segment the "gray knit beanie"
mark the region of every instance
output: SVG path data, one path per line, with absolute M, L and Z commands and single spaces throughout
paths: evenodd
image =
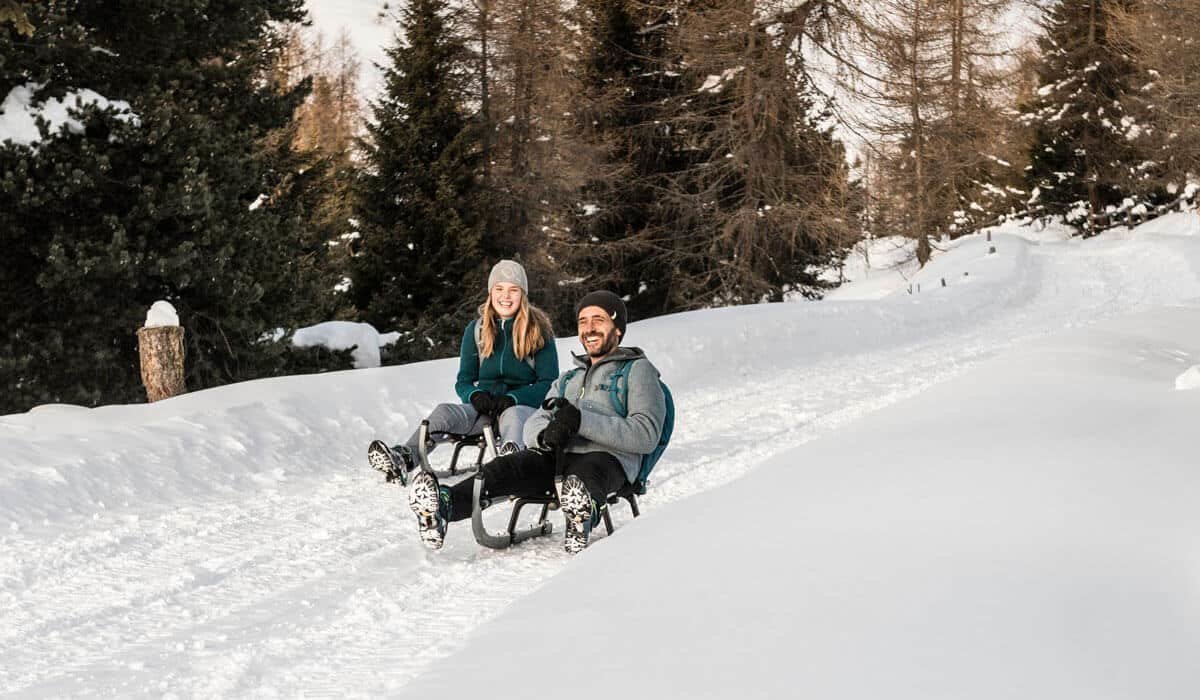
M 502 260 L 493 266 L 488 279 L 488 286 L 489 290 L 498 283 L 509 283 L 518 285 L 526 296 L 529 292 L 527 276 L 523 267 L 517 262 L 510 260 Z

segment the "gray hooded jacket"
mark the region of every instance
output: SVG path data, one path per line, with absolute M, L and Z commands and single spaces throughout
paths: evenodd
M 665 398 L 659 380 L 659 371 L 646 359 L 642 350 L 635 347 L 619 347 L 594 365 L 588 357 L 574 356 L 575 364 L 583 370 L 575 373 L 566 386 L 565 397 L 581 411 L 581 422 L 579 431 L 566 448 L 565 452 L 578 453 L 605 451 L 617 458 L 630 482 L 636 480 L 640 467 L 641 457 L 653 451 L 657 446 L 666 414 Z M 610 377 L 626 360 L 635 360 L 628 370 L 627 416 L 623 418 L 618 415 L 610 397 Z M 524 430 L 525 443 L 531 446 L 540 444 L 538 437 L 551 420 L 551 413 L 542 408 L 527 420 Z M 566 372 L 557 378 L 548 391 L 547 398 L 560 397 L 562 384 L 566 376 Z

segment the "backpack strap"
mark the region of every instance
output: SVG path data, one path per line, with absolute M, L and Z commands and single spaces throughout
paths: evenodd
M 610 400 L 614 408 L 620 417 L 624 418 L 628 416 L 628 408 L 627 404 L 628 394 L 628 376 L 630 368 L 637 358 L 622 362 L 611 376 L 609 386 Z
M 566 388 L 569 383 L 580 370 L 578 367 L 568 370 L 562 377 L 559 390 L 559 398 L 565 398 Z

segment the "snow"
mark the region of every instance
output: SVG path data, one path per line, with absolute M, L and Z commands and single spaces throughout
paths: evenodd
M 1181 374 L 1175 380 L 1175 388 L 1178 390 L 1189 390 L 1200 389 L 1200 365 L 1193 365 Z
M 153 303 L 148 311 L 144 327 L 149 328 L 156 327 L 179 326 L 179 318 L 174 306 L 165 300 L 160 300 Z
M 47 406 L 0 421 L 0 696 L 419 697 L 450 693 L 506 697 L 549 692 L 530 678 L 569 683 L 572 697 L 1141 698 L 1191 700 L 1200 681 L 1194 655 L 1200 646 L 1200 528 L 1192 425 L 1200 408 L 1200 392 L 1174 389 L 1200 362 L 1200 238 L 1178 219 L 1151 227 L 1058 241 L 1054 228 L 1016 227 L 959 240 L 885 295 L 851 293 L 878 273 L 847 286 L 844 299 L 694 311 L 630 324 L 628 341 L 645 349 L 675 393 L 678 426 L 635 521 L 624 506 L 613 507 L 617 530 L 572 559 L 561 551 L 561 534 L 499 552 L 479 548 L 465 524 L 452 525 L 442 552 L 423 550 L 401 491 L 365 466 L 364 447 L 376 436 L 401 441 L 437 403 L 450 400 L 457 359 L 242 383 L 147 404 L 96 408 Z M 563 361 L 578 342 L 560 339 Z M 507 507 L 488 512 L 497 524 Z
M 843 262 L 841 276 L 851 283 L 833 290 L 826 295 L 828 300 L 875 299 L 890 294 L 907 285 L 908 278 L 915 273 L 919 266 L 915 258 L 916 244 L 915 240 L 899 236 L 888 236 L 861 241 L 854 246 Z M 837 274 L 827 273 L 822 278 L 828 281 L 837 281 Z
M 1182 356 L 1200 357 L 1200 305 L 1159 310 L 1052 337 L 989 361 L 904 402 L 860 419 L 833 436 L 771 456 L 744 479 L 653 512 L 597 546 L 473 635 L 463 647 L 404 690 L 412 698 L 522 687 L 531 670 L 551 665 L 555 678 L 611 679 L 611 683 L 572 683 L 570 697 L 605 700 L 618 691 L 644 697 L 1022 698 L 1192 698 L 1200 684 L 1200 631 L 1197 491 L 1200 487 L 1190 436 L 1200 397 L 1166 392 Z M 564 653 L 576 636 L 583 651 Z
M 109 99 L 89 89 L 68 91 L 63 98 L 52 98 L 35 103 L 33 95 L 44 86 L 35 82 L 13 87 L 0 105 L 0 143 L 8 141 L 20 146 L 32 146 L 40 142 L 42 137 L 37 125 L 38 117 L 47 120 L 50 134 L 60 134 L 64 129 L 75 134 L 83 134 L 84 125 L 71 115 L 71 111 L 93 105 L 103 110 L 110 109 L 116 112 L 116 119 L 136 125 L 140 123 L 139 117 L 133 113 L 128 102 Z
M 707 92 L 715 94 L 724 89 L 725 84 L 745 68 L 741 66 L 737 66 L 726 70 L 720 74 L 708 75 L 703 83 L 697 92 Z
M 294 346 L 303 348 L 319 346 L 334 350 L 355 350 L 352 354 L 355 369 L 379 367 L 381 363 L 380 348 L 393 343 L 399 338 L 399 333 L 390 333 L 381 335 L 372 324 L 342 321 L 331 321 L 299 329 L 293 335 L 292 342 Z

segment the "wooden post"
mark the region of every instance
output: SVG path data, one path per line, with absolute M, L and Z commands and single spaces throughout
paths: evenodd
M 184 329 L 179 326 L 141 327 L 137 332 L 142 380 L 150 403 L 186 392 L 184 380 Z

